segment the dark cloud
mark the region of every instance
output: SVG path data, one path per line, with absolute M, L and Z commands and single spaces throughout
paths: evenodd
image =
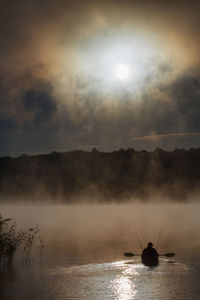
M 25 96 L 24 101 L 25 110 L 28 112 L 34 112 L 34 117 L 31 123 L 38 123 L 38 124 L 47 122 L 51 121 L 51 120 L 53 116 L 56 112 L 56 102 L 52 99 L 51 95 L 48 94 L 43 91 L 40 91 L 31 90 L 27 91 Z
M 124 147 L 136 147 L 154 148 L 158 145 L 168 149 L 174 147 L 188 147 L 200 145 L 200 139 L 198 135 L 190 135 L 189 133 L 200 132 L 200 122 L 199 118 L 200 112 L 199 98 L 200 92 L 199 76 L 197 71 L 191 72 L 178 77 L 174 82 L 164 86 L 162 85 L 156 88 L 157 90 L 148 95 L 143 95 L 139 102 L 130 99 L 119 102 L 112 107 L 107 109 L 106 104 L 97 105 L 98 101 L 92 97 L 79 99 L 81 107 L 79 103 L 72 109 L 66 106 L 59 107 L 56 101 L 53 97 L 51 88 L 47 85 L 43 85 L 39 84 L 37 89 L 32 89 L 27 91 L 22 98 L 22 103 L 24 107 L 23 113 L 26 115 L 23 122 L 17 123 L 12 119 L 5 119 L 2 115 L 0 120 L 1 124 L 1 138 L 3 146 L 1 149 L 2 156 L 8 152 L 13 154 L 23 152 L 47 152 L 53 150 L 60 150 L 78 148 L 84 148 L 96 146 L 103 150 L 111 150 Z M 164 140 L 161 136 L 156 139 L 138 139 L 138 137 L 150 136 L 155 134 L 167 136 Z M 8 137 L 12 137 L 12 142 L 13 148 L 6 151 L 6 144 L 8 148 Z M 175 136 L 173 133 L 180 134 Z
M 173 84 L 171 93 L 171 97 L 174 98 L 176 104 L 177 112 L 178 112 L 180 117 L 184 120 L 184 122 L 183 126 L 185 126 L 186 127 L 188 131 L 200 131 L 200 121 L 199 117 L 200 113 L 200 73 L 195 74 L 191 73 L 187 74 L 184 74 L 182 78 L 180 78 Z
M 0 152 L 2 155 L 6 155 L 9 151 L 12 146 L 12 142 L 13 136 L 14 135 L 16 130 L 16 126 L 15 122 L 11 119 L 4 118 L 3 116 L 1 117 L 0 118 Z

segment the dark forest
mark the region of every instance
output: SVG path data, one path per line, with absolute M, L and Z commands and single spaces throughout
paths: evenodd
M 198 196 L 200 189 L 200 149 L 177 149 L 170 152 L 157 148 L 152 152 L 144 151 L 136 151 L 133 149 L 115 151 L 110 153 L 100 152 L 96 149 L 89 152 L 79 150 L 62 153 L 55 152 L 33 156 L 29 156 L 25 154 L 15 158 L 7 157 L 0 158 L 0 197 L 1 201 L 17 201 L 21 200 L 26 201 L 44 201 L 49 200 L 57 202 L 75 203 L 83 201 L 96 202 L 122 202 L 138 200 L 146 202 L 151 201 L 164 201 L 163 199 L 174 201 L 185 202 L 190 200 L 193 195 Z

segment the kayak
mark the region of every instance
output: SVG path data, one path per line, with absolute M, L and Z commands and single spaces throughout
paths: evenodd
M 158 266 L 159 262 L 159 258 L 157 257 L 151 256 L 153 257 L 149 256 L 145 256 L 141 255 L 141 259 L 142 263 L 146 266 Z
M 168 253 L 156 255 L 149 255 L 139 254 L 135 254 L 131 252 L 125 252 L 124 255 L 125 256 L 127 257 L 140 256 L 141 258 L 142 263 L 147 266 L 158 266 L 159 262 L 159 256 L 172 257 L 176 256 L 175 255 L 175 253 Z

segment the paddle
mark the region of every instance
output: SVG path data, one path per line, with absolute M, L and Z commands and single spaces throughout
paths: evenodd
M 159 254 L 159 256 L 173 257 L 175 256 L 175 253 L 168 253 L 164 254 Z
M 136 254 L 128 252 L 126 252 L 125 251 L 124 256 L 130 257 L 135 256 L 140 256 L 140 254 Z
M 141 256 L 141 254 L 135 254 L 130 252 L 126 252 L 125 251 L 124 256 L 129 257 L 137 256 Z M 176 256 L 175 255 L 175 253 L 167 253 L 165 254 L 159 254 L 159 256 L 172 257 Z

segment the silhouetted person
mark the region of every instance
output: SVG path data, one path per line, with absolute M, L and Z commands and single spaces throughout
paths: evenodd
M 146 265 L 157 265 L 158 263 L 159 255 L 155 248 L 153 248 L 153 244 L 150 242 L 149 242 L 147 247 L 143 250 L 141 257 L 142 258 L 142 262 Z

